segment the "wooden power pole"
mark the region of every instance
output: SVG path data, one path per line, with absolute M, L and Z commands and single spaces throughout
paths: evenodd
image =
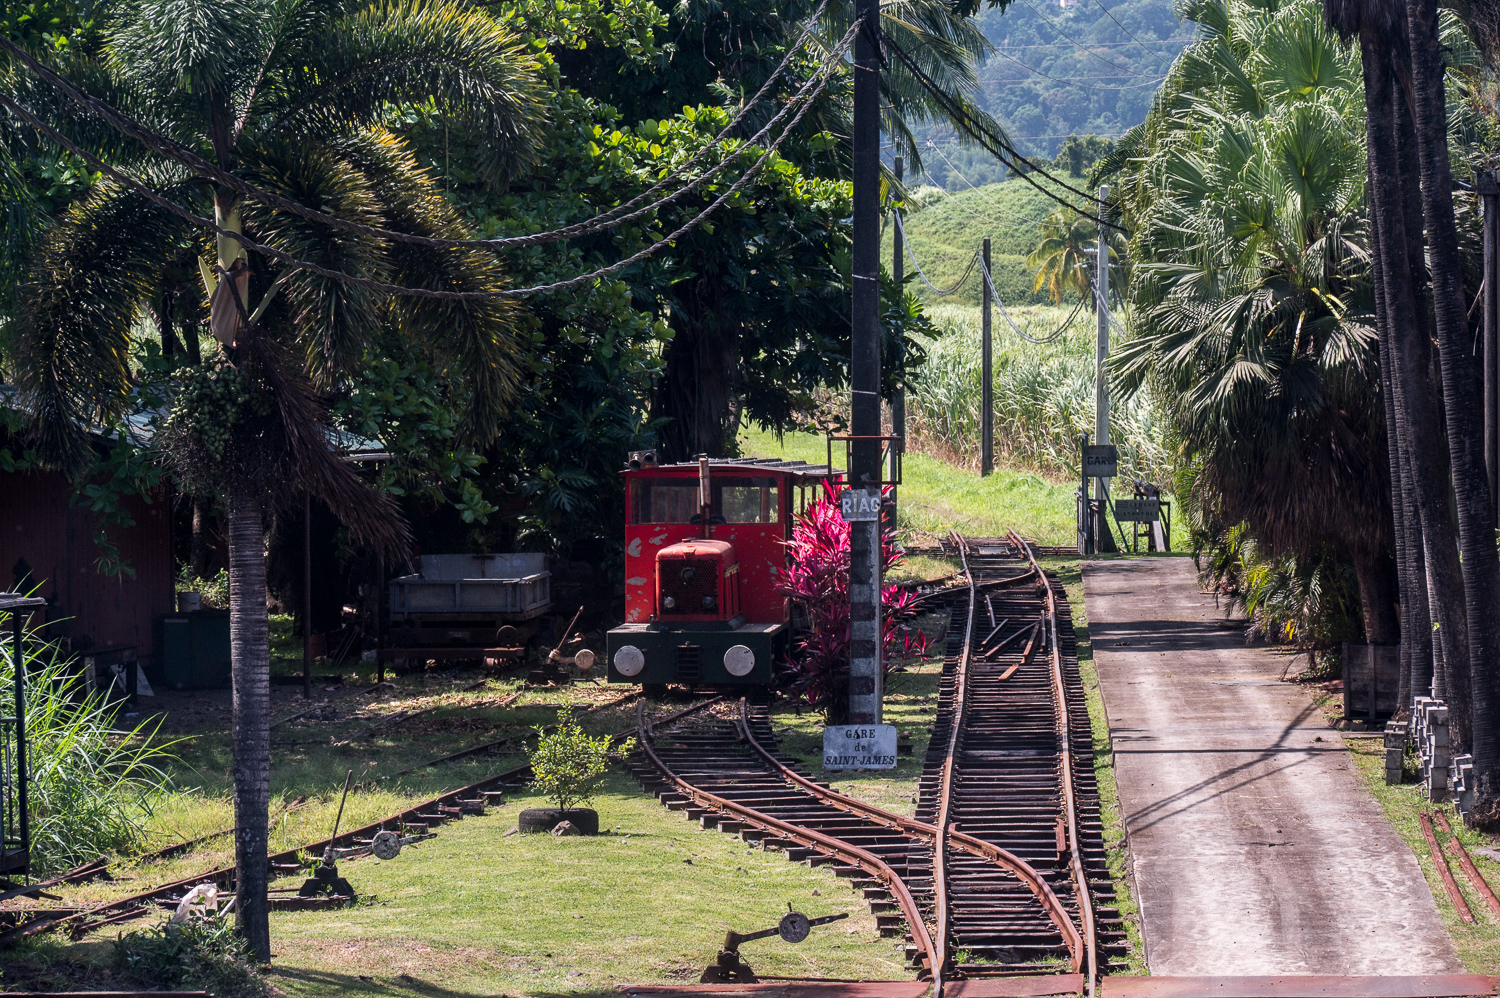
M 854 47 L 852 158 L 853 185 L 851 431 L 848 487 L 878 494 L 882 483 L 880 313 L 879 285 L 880 89 L 878 41 L 879 0 L 856 0 L 855 15 L 860 24 Z M 851 522 L 850 604 L 851 616 L 848 718 L 850 724 L 880 724 L 882 706 L 880 520 L 876 518 Z
M 1496 526 L 1500 526 L 1500 187 L 1493 172 L 1483 172 L 1477 175 L 1475 187 L 1483 202 L 1483 351 L 1483 438 L 1486 469 L 1493 509 L 1496 513 Z
M 993 471 L 993 358 L 992 335 L 992 300 L 994 295 L 991 272 L 991 239 L 984 236 L 981 249 L 983 274 L 982 301 L 982 374 L 981 397 L 981 476 L 987 476 Z

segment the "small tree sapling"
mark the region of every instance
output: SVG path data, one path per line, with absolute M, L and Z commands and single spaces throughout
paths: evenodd
M 584 732 L 575 720 L 572 705 L 565 705 L 560 712 L 558 721 L 551 731 L 540 730 L 536 748 L 530 753 L 529 760 L 534 777 L 531 786 L 564 811 L 591 802 L 607 766 L 611 738 L 607 735 L 593 737 Z

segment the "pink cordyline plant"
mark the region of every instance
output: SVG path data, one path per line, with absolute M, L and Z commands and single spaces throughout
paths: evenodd
M 795 639 L 786 667 L 786 689 L 837 723 L 848 699 L 850 619 L 848 597 L 851 529 L 841 516 L 839 501 L 831 485 L 825 483 L 825 495 L 798 517 L 787 548 L 791 562 L 777 590 L 804 608 L 811 630 Z M 924 654 L 927 646 L 927 634 L 912 625 L 917 615 L 915 594 L 894 584 L 882 588 L 883 667 L 888 669 L 891 659 Z M 891 528 L 882 529 L 882 575 L 905 557 Z

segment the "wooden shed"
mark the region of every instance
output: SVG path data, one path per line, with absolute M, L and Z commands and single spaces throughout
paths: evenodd
M 48 602 L 46 613 L 52 635 L 68 639 L 70 649 L 80 652 L 118 646 L 134 646 L 143 664 L 154 664 L 159 653 L 157 621 L 175 608 L 170 499 L 164 490 L 149 503 L 139 497 L 126 497 L 122 503 L 136 523 L 131 527 L 109 526 L 109 537 L 135 575 L 105 576 L 96 567 L 102 552 L 93 539 L 100 518 L 74 499 L 74 485 L 60 472 L 31 470 L 0 474 L 0 589 L 33 589 Z

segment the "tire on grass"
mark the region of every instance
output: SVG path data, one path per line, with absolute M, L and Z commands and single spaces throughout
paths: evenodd
M 547 833 L 562 821 L 569 821 L 585 835 L 597 835 L 599 830 L 599 818 L 597 810 L 584 808 L 531 808 L 521 811 L 518 820 L 518 827 L 521 833 Z

